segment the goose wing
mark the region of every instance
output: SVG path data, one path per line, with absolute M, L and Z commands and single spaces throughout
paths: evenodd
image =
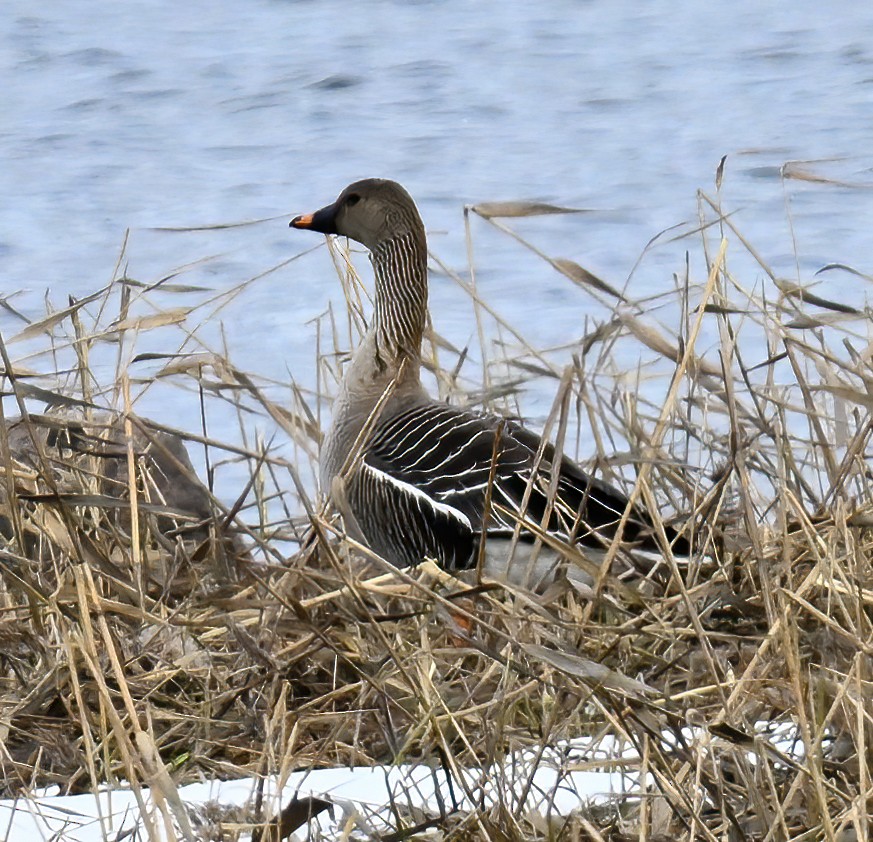
M 540 437 L 509 420 L 471 412 L 440 404 L 423 404 L 399 413 L 378 426 L 363 456 L 360 484 L 367 486 L 368 497 L 391 511 L 391 516 L 381 515 L 383 523 L 392 520 L 391 533 L 406 533 L 407 540 L 421 547 L 424 539 L 409 532 L 425 531 L 429 553 L 448 568 L 472 566 L 486 514 L 486 490 L 493 476 L 491 508 L 487 515 L 486 535 L 490 538 L 511 536 L 520 515 L 538 524 L 546 523 L 548 531 L 566 540 L 600 548 L 613 535 L 628 500 L 611 486 L 586 474 L 569 459 L 557 457 L 553 446 L 547 443 L 537 463 Z M 637 539 L 648 525 L 648 518 L 635 509 L 623 535 L 629 542 Z M 361 525 L 370 542 L 377 525 Z M 533 541 L 534 536 L 523 531 L 520 540 Z M 550 504 L 550 490 L 556 482 L 556 493 Z
M 398 566 L 404 567 L 416 564 L 426 557 L 434 559 L 441 567 L 451 570 L 467 569 L 475 563 L 475 547 L 478 537 L 468 517 L 456 507 L 439 501 L 404 478 L 399 470 L 384 470 L 370 454 L 366 454 L 354 476 L 350 489 L 352 507 L 358 527 L 372 550 Z

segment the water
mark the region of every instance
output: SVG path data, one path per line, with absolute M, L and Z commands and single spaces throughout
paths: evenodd
M 221 256 L 186 273 L 183 280 L 226 290 L 316 243 L 286 226 L 289 215 L 322 206 L 353 178 L 375 175 L 398 179 L 417 197 L 435 249 L 452 267 L 464 268 L 463 203 L 523 197 L 590 209 L 587 215 L 515 223 L 550 255 L 574 259 L 616 286 L 622 286 L 649 238 L 671 225 L 696 219 L 696 189 L 712 191 L 716 164 L 728 154 L 723 203 L 739 211 L 735 221 L 780 275 L 808 282 L 820 266 L 836 260 L 871 273 L 873 90 L 873 7 L 848 3 L 829 13 L 818 3 L 572 2 L 477 4 L 454 0 L 413 3 L 268 0 L 204 3 L 4 0 L 0 36 L 0 273 L 5 293 L 23 290 L 12 302 L 31 319 L 41 316 L 45 293 L 59 307 L 111 280 L 126 228 L 131 230 L 126 259 L 129 275 L 147 282 L 207 254 Z M 312 318 L 341 297 L 326 252 L 320 251 L 256 282 L 223 313 L 225 337 L 237 365 L 268 376 L 313 383 Z M 474 224 L 482 292 L 535 343 L 578 339 L 586 317 L 600 314 L 588 296 L 481 224 Z M 469 307 L 450 282 L 438 281 L 433 290 L 434 323 L 450 339 L 463 345 L 475 332 Z M 629 280 L 633 298 L 668 286 L 688 243 L 652 254 Z M 813 160 L 809 168 L 864 188 L 780 181 L 778 168 L 788 160 Z M 825 278 L 826 291 L 863 307 L 868 292 L 862 281 L 843 275 Z M 155 233 L 153 226 L 194 226 L 272 218 L 249 228 L 186 234 Z M 181 401 L 172 421 L 196 424 L 197 402 Z M 2 314 L 0 328 L 6 336 L 21 328 L 13 316 Z M 751 266 L 747 284 L 762 283 L 763 273 Z M 167 406 L 147 399 L 144 407 L 154 414 Z

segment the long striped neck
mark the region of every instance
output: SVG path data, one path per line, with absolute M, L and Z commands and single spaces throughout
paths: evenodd
M 427 311 L 427 256 L 424 232 L 411 231 L 380 242 L 371 250 L 371 259 L 374 269 L 376 287 L 375 314 L 373 327 L 376 343 L 377 364 L 380 368 L 386 365 L 395 367 L 408 358 L 417 372 Z

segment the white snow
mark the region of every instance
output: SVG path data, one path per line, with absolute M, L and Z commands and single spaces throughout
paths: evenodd
M 506 799 L 517 813 L 536 812 L 542 815 L 565 815 L 586 803 L 602 802 L 613 795 L 640 792 L 639 776 L 620 769 L 632 767 L 637 754 L 629 745 L 607 738 L 596 741 L 585 739 L 551 748 L 536 761 L 530 752 L 511 756 L 501 767 L 486 771 L 471 769 L 464 772 L 464 783 L 454 780 L 450 788 L 442 767 L 412 766 L 323 769 L 292 773 L 278 793 L 276 777 L 263 782 L 265 813 L 274 816 L 295 796 L 323 796 L 335 805 L 315 819 L 323 838 L 350 838 L 343 834 L 353 831 L 352 838 L 368 838 L 395 828 L 389 804 L 439 811 L 440 800 L 451 811 L 453 802 L 462 808 L 474 806 L 463 793 L 463 783 L 470 789 L 474 801 Z M 121 789 L 91 794 L 61 796 L 56 789 L 24 798 L 0 800 L 0 839 L 9 841 L 54 840 L 69 842 L 103 842 L 107 840 L 151 840 L 150 827 L 158 840 L 171 838 L 158 806 L 163 803 L 168 817 L 170 811 L 163 798 L 153 799 L 150 791 L 144 788 L 140 793 L 146 813 L 144 817 L 133 791 Z M 187 805 L 196 836 L 196 813 L 207 804 L 242 807 L 255 803 L 256 781 L 252 779 L 193 783 L 177 789 L 181 802 Z M 769 745 L 798 758 L 798 746 L 791 742 L 790 728 L 770 734 Z M 697 728 L 685 737 L 708 745 L 712 738 Z M 296 839 L 307 838 L 306 825 L 297 830 Z M 525 789 L 528 796 L 523 804 L 513 803 Z M 184 839 L 174 824 L 173 837 Z M 624 759 L 611 770 L 610 760 Z M 525 786 L 533 773 L 532 786 Z

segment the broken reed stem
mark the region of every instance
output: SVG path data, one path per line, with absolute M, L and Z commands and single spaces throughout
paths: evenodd
M 134 569 L 139 571 L 138 581 L 140 589 L 141 599 L 145 599 L 148 571 L 140 547 L 139 500 L 139 495 L 137 485 L 137 462 L 134 450 L 133 427 L 131 417 L 130 383 L 125 370 L 121 376 L 121 385 L 124 404 L 124 429 L 126 441 L 126 454 L 130 513 L 131 563 Z

